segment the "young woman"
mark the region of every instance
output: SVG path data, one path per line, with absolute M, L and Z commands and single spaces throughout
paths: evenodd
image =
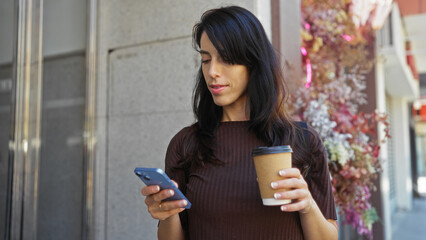
M 182 129 L 170 142 L 166 156 L 166 172 L 173 179 L 192 204 L 192 208 L 184 211 L 185 201 L 162 201 L 174 194 L 170 189 L 160 191 L 158 186 L 143 187 L 142 194 L 146 197 L 145 202 L 152 217 L 160 220 L 158 230 L 159 239 L 296 239 L 337 239 L 336 214 L 325 149 L 317 133 L 302 123 L 292 122 L 285 110 L 285 102 L 288 95 L 277 57 L 259 21 L 252 13 L 240 7 L 232 6 L 207 11 L 193 29 L 194 46 L 201 56 L 201 65 L 194 90 L 193 107 L 197 122 L 191 126 Z M 262 204 L 251 154 L 252 150 L 260 146 L 277 146 L 279 145 L 291 145 L 293 149 L 293 168 L 280 171 L 282 180 L 271 183 L 271 188 L 285 188 L 290 190 L 276 194 L 275 199 L 292 199 L 290 204 L 271 207 Z

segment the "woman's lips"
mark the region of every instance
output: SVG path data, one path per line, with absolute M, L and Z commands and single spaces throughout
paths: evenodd
M 211 85 L 209 86 L 212 93 L 214 94 L 218 94 L 224 90 L 227 86 L 228 85 Z

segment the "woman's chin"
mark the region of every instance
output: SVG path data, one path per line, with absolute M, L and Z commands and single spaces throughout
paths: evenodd
M 226 106 L 227 104 L 223 101 L 217 99 L 213 99 L 213 100 L 215 104 L 216 105 L 220 107 Z

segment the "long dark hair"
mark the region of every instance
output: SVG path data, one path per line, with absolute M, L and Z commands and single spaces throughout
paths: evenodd
M 204 31 L 217 50 L 222 59 L 231 64 L 238 64 L 246 66 L 249 71 L 249 79 L 247 88 L 248 104 L 250 108 L 250 130 L 255 132 L 256 136 L 268 146 L 281 145 L 285 142 L 292 145 L 294 152 L 298 149 L 299 154 L 294 154 L 295 165 L 304 166 L 310 161 L 306 159 L 307 149 L 299 145 L 303 137 L 302 130 L 290 119 L 285 110 L 285 102 L 288 96 L 288 91 L 282 73 L 279 60 L 260 22 L 252 13 L 245 9 L 237 6 L 231 6 L 206 11 L 202 16 L 200 21 L 193 27 L 193 46 L 199 52 L 201 35 Z M 200 66 L 196 80 L 193 95 L 193 111 L 197 121 L 190 129 L 185 157 L 191 164 L 202 165 L 208 163 L 219 164 L 223 163 L 214 155 L 214 138 L 222 117 L 222 108 L 215 104 L 206 84 L 202 71 Z

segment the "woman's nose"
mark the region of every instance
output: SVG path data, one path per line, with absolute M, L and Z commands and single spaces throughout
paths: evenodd
M 212 60 L 210 64 L 209 73 L 210 77 L 214 78 L 218 78 L 216 77 L 220 76 L 220 70 L 221 68 L 220 63 L 217 62 Z

